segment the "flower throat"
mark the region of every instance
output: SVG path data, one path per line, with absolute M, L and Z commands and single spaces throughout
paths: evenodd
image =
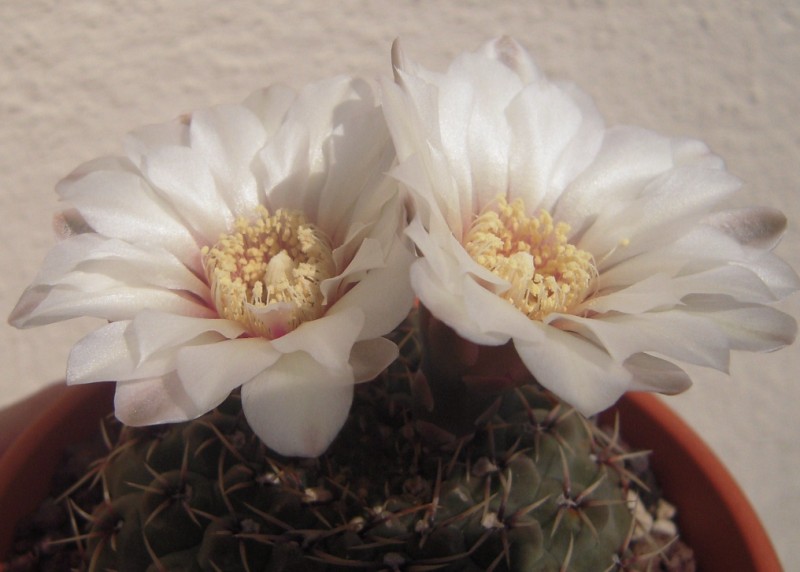
M 540 320 L 552 312 L 568 312 L 583 301 L 592 292 L 597 274 L 591 254 L 578 248 L 566 241 L 570 228 L 565 222 L 555 224 L 549 212 L 541 209 L 536 216 L 528 217 L 523 201 L 518 199 L 509 204 L 504 196 L 501 196 L 477 217 L 466 234 L 464 243 L 467 251 L 473 259 L 499 277 L 509 282 L 512 286 L 501 295 L 533 320 Z
M 238 218 L 230 235 L 222 235 L 214 247 L 204 247 L 202 251 L 203 261 L 215 306 L 220 316 L 241 323 L 251 335 L 275 339 L 291 331 L 304 322 L 320 317 L 325 311 L 324 298 L 320 289 L 320 282 L 334 275 L 335 268 L 328 238 L 316 226 L 307 222 L 303 213 L 280 208 L 273 214 L 260 205 L 254 219 Z

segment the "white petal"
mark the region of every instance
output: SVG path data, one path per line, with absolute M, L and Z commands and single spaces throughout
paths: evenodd
M 451 175 L 456 179 L 462 200 L 462 212 L 476 212 L 499 194 L 504 193 L 508 187 L 508 166 L 511 135 L 507 122 L 492 120 L 501 116 L 510 101 L 522 87 L 521 81 L 510 69 L 491 60 L 465 57 L 454 62 L 445 79 L 438 85 L 439 125 L 443 152 L 447 158 Z M 467 80 L 473 74 L 478 76 L 474 82 Z
M 99 297 L 105 294 L 111 295 L 115 291 L 124 293 L 129 290 L 164 290 L 151 295 L 166 298 L 177 298 L 175 307 L 184 307 L 184 302 L 190 302 L 188 294 L 193 294 L 195 304 L 201 304 L 209 298 L 208 286 L 171 254 L 156 247 L 140 247 L 115 239 L 107 239 L 95 233 L 77 235 L 57 243 L 48 254 L 38 274 L 29 290 L 37 290 L 31 294 L 39 303 L 51 290 L 60 288 L 61 296 L 83 298 L 87 292 L 96 293 Z M 196 310 L 190 315 L 198 315 Z
M 541 342 L 533 343 L 515 339 L 514 345 L 522 361 L 539 383 L 556 394 L 585 415 L 592 415 L 614 404 L 619 397 L 629 388 L 633 378 L 632 374 L 615 361 L 605 352 L 590 342 L 574 334 L 539 324 L 543 334 Z
M 559 328 L 577 332 L 603 347 L 619 363 L 637 353 L 651 352 L 724 371 L 728 369 L 729 351 L 728 339 L 713 321 L 674 310 L 635 315 L 613 314 L 592 319 L 553 313 L 547 317 L 547 321 Z
M 667 274 L 656 273 L 625 288 L 606 294 L 602 294 L 592 297 L 575 309 L 574 313 L 579 315 L 586 311 L 602 313 L 614 311 L 626 313 L 641 313 L 658 309 L 673 307 L 680 302 L 680 297 L 675 294 L 671 279 Z
M 312 457 L 317 456 L 324 452 L 338 433 L 347 418 L 353 396 L 352 372 L 342 372 L 332 378 L 332 371 L 300 352 L 282 356 L 276 364 L 242 387 L 242 404 L 246 418 L 256 434 L 270 447 L 281 455 Z
M 581 232 L 587 221 L 591 222 L 597 214 L 603 212 L 605 205 L 631 200 L 651 179 L 673 167 L 672 147 L 669 139 L 650 131 L 632 127 L 612 127 L 606 131 L 602 145 L 594 161 L 563 193 L 553 214 L 557 219 L 570 225 L 574 232 Z
M 211 318 L 216 317 L 216 313 L 197 301 L 180 293 L 159 288 L 136 287 L 103 284 L 103 288 L 97 291 L 77 289 L 73 285 L 33 286 L 25 291 L 13 311 L 9 319 L 15 327 L 26 328 L 84 316 L 96 317 L 111 321 L 129 320 L 145 308 L 182 315 Z M 85 287 L 95 287 L 100 280 L 96 276 L 85 278 Z
M 778 300 L 782 299 L 797 291 L 800 287 L 800 277 L 794 269 L 783 260 L 769 253 L 767 253 L 755 260 L 751 260 L 741 265 L 745 266 L 757 275 L 762 282 L 771 292 L 773 299 Z
M 624 365 L 633 375 L 631 390 L 654 391 L 667 394 L 677 394 L 689 388 L 692 383 L 687 373 L 675 364 L 648 354 L 639 353 L 631 356 L 625 360 Z
M 135 130 L 126 137 L 124 142 L 127 156 L 137 169 L 142 170 L 148 156 L 164 147 L 175 146 L 185 147 L 189 145 L 189 116 L 183 116 L 166 123 L 146 126 Z
M 405 230 L 406 235 L 414 242 L 425 260 L 429 261 L 432 272 L 438 276 L 440 281 L 447 284 L 453 292 L 460 292 L 461 276 L 469 274 L 492 291 L 499 292 L 507 290 L 509 286 L 508 282 L 497 276 L 471 258 L 464 248 L 453 235 L 435 224 L 431 224 L 430 232 L 426 231 L 418 216 L 414 218 Z
M 138 175 L 139 173 L 138 167 L 126 157 L 116 156 L 103 156 L 88 161 L 80 165 L 61 180 L 58 184 L 74 182 L 96 171 L 107 171 L 127 173 Z
M 204 160 L 214 177 L 222 198 L 236 217 L 245 216 L 253 212 L 260 202 L 255 178 L 251 168 L 252 160 L 264 144 L 267 136 L 262 124 L 248 108 L 238 105 L 226 105 L 199 111 L 193 114 L 190 126 L 191 148 Z
M 472 277 L 465 276 L 463 282 L 464 302 L 467 312 L 476 328 L 485 336 L 491 336 L 497 344 L 504 344 L 511 338 L 517 340 L 534 341 L 541 340 L 541 330 L 533 325 L 532 321 L 510 302 L 502 298 L 478 284 Z
M 259 119 L 267 135 L 270 136 L 274 134 L 282 123 L 289 108 L 294 100 L 296 95 L 293 89 L 283 84 L 276 84 L 252 93 L 242 104 L 250 109 Z
M 740 265 L 730 265 L 710 269 L 685 276 L 676 277 L 673 281 L 675 292 L 681 297 L 693 294 L 718 294 L 732 297 L 743 302 L 751 302 L 770 303 L 779 299 L 752 268 Z
M 370 90 L 357 99 L 352 97 L 340 106 L 334 127 L 334 131 L 326 142 L 327 160 L 324 183 L 318 194 L 319 198 L 313 217 L 317 224 L 336 242 L 341 242 L 343 236 L 354 222 L 375 221 L 386 202 L 397 193 L 396 183 L 385 176 L 394 159 L 394 152 L 381 109 L 377 107 Z
M 341 297 L 342 293 L 346 291 L 348 286 L 364 278 L 369 270 L 380 267 L 384 265 L 384 256 L 381 243 L 375 239 L 365 238 L 349 263 L 338 276 L 324 280 L 319 286 L 324 296 L 325 304 L 329 304 Z
M 282 356 L 264 338 L 243 338 L 180 348 L 177 354 L 177 373 L 196 410 L 211 410 L 224 400 L 232 390 L 248 382 L 272 366 Z
M 596 153 L 602 139 L 602 122 L 596 121 L 596 113 L 588 117 L 583 116 L 590 110 L 583 110 L 557 86 L 547 83 L 528 85 L 509 106 L 506 115 L 513 134 L 511 157 L 508 167 L 510 175 L 509 198 L 522 197 L 530 212 L 539 208 L 552 209 L 553 195 L 558 196 L 569 181 L 590 162 Z M 586 128 L 583 121 L 588 121 L 590 128 Z
M 164 348 L 175 347 L 186 343 L 202 334 L 209 332 L 215 332 L 227 339 L 234 339 L 246 332 L 239 323 L 230 320 L 202 318 L 163 313 L 147 309 L 136 315 L 132 322 L 127 335 L 138 360 L 143 361 Z
M 716 225 L 700 224 L 688 234 L 662 253 L 654 254 L 659 258 L 673 259 L 668 262 L 674 269 L 680 256 L 684 259 L 681 274 L 698 273 L 715 267 L 730 266 L 743 267 L 754 273 L 770 291 L 773 299 L 782 299 L 800 288 L 800 278 L 791 266 L 777 256 L 763 249 L 741 242 L 748 239 L 742 234 L 737 235 L 732 229 L 720 228 Z M 757 242 L 763 239 L 767 244 L 778 238 L 770 235 L 770 230 L 764 230 L 765 235 L 760 239 L 751 235 L 749 239 Z M 741 233 L 759 232 L 752 229 Z
M 189 148 L 173 146 L 159 149 L 147 157 L 142 169 L 156 192 L 179 213 L 185 222 L 203 244 L 215 244 L 221 234 L 225 233 L 235 218 L 223 196 L 218 190 L 209 165 L 201 155 Z
M 101 259 L 110 255 L 116 246 L 119 253 L 128 252 L 134 252 L 141 253 L 141 250 L 132 245 L 122 243 L 122 241 L 113 241 L 95 233 L 84 233 L 59 242 L 49 251 L 39 271 L 33 281 L 34 285 L 38 284 L 49 285 L 57 284 L 67 274 L 73 271 L 86 261 L 96 257 Z M 110 248 L 106 248 L 107 242 Z
M 405 318 L 413 305 L 414 294 L 411 288 L 409 269 L 411 264 L 415 259 L 415 255 L 405 243 L 399 239 L 394 242 L 383 267 L 371 269 L 362 280 L 346 293 L 329 311 L 329 316 L 355 308 L 363 312 L 366 321 L 356 339 L 366 340 L 387 334 Z
M 438 113 L 438 83 L 442 81 L 442 74 L 430 72 L 404 56 L 397 39 L 392 46 L 392 59 L 395 84 L 391 84 L 387 81 L 382 83 L 383 91 L 382 101 L 386 112 L 388 125 L 392 132 L 400 161 L 404 161 L 420 146 L 416 144 L 430 137 L 433 143 L 440 145 Z M 406 128 L 402 129 L 402 124 L 394 121 L 401 119 L 403 115 L 407 115 Z
M 376 239 L 384 250 L 395 240 L 406 223 L 405 197 L 400 192 L 397 183 L 382 173 L 383 180 L 372 187 L 365 188 L 357 198 L 354 204 L 348 205 L 348 211 L 339 223 L 328 231 L 333 246 L 333 257 L 337 268 L 346 267 L 355 256 L 365 239 Z
M 686 311 L 714 321 L 728 336 L 732 349 L 755 351 L 771 351 L 792 344 L 797 334 L 797 325 L 795 319 L 773 308 L 754 304 L 738 304 L 729 299 L 712 298 L 705 296 L 692 296 L 685 300 L 687 304 Z
M 707 224 L 719 229 L 737 240 L 740 244 L 763 250 L 772 250 L 780 240 L 786 230 L 787 220 L 784 214 L 778 210 L 764 207 L 750 207 L 716 212 L 703 219 L 703 224 Z
M 208 284 L 199 278 L 170 253 L 157 247 L 139 247 L 113 238 L 95 243 L 75 267 L 75 272 L 105 276 L 125 284 L 136 285 L 146 285 L 173 290 L 181 290 L 192 293 L 200 299 L 209 300 Z M 94 235 L 81 235 L 74 239 L 87 238 Z M 55 283 L 64 283 L 66 280 L 60 280 Z
M 356 307 L 343 311 L 331 314 L 301 324 L 297 329 L 271 342 L 273 348 L 283 354 L 291 354 L 299 352 L 304 352 L 313 357 L 318 363 L 335 371 L 349 368 L 348 361 L 353 344 L 357 341 L 364 324 L 365 317 L 363 311 Z
M 138 175 L 125 171 L 95 170 L 76 180 L 67 179 L 58 184 L 57 191 L 64 200 L 74 205 L 86 222 L 96 231 L 104 235 L 149 247 L 158 246 L 172 253 L 195 272 L 201 272 L 198 246 L 190 232 L 174 214 L 170 206 L 157 196 L 145 181 Z
M 254 320 L 270 339 L 278 338 L 287 334 L 294 326 L 294 315 L 296 311 L 296 304 L 287 302 L 273 302 L 269 303 L 265 306 L 257 306 L 248 302 L 244 304 Z
M 415 217 L 405 230 L 406 235 L 415 243 L 421 254 L 425 264 L 430 264 L 430 273 L 439 274 L 444 277 L 448 277 L 455 284 L 459 269 L 456 261 L 447 248 L 449 240 L 448 233 L 429 233 L 424 227 L 419 217 Z
M 439 140 L 438 130 L 436 134 L 427 134 L 426 125 L 438 126 L 438 113 L 436 109 L 435 90 L 430 86 L 429 100 L 415 100 L 405 94 L 395 86 L 387 83 L 384 87 L 383 107 L 400 163 L 392 172 L 392 176 L 406 185 L 415 194 L 418 208 L 428 208 L 443 218 L 456 237 L 460 238 L 465 224 L 471 220 L 471 192 L 460 189 L 450 168 L 450 162 L 435 141 Z M 433 111 L 420 112 L 418 106 L 433 106 Z M 425 114 L 433 114 L 432 123 L 425 120 Z
M 670 140 L 674 161 L 676 165 L 691 165 L 705 169 L 718 170 L 724 170 L 725 166 L 724 161 L 719 157 L 713 154 L 707 145 L 701 141 L 683 137 L 677 137 Z
M 170 373 L 165 376 L 122 383 L 118 383 L 115 394 L 115 414 L 120 421 L 129 426 L 144 426 L 156 424 L 181 422 L 196 418 L 208 411 L 197 409 L 186 389 L 174 373 Z
M 499 41 L 479 52 L 463 54 L 454 60 L 446 74 L 434 74 L 407 62 L 395 75 L 406 95 L 403 99 L 390 95 L 385 105 L 401 161 L 405 159 L 402 149 L 411 145 L 418 152 L 428 147 L 422 158 L 429 176 L 434 181 L 438 195 L 446 174 L 455 181 L 458 197 L 445 197 L 444 203 L 464 222 L 469 222 L 472 214 L 508 189 L 509 163 L 511 132 L 508 122 L 500 120 L 509 104 L 525 86 L 523 79 L 528 82 L 538 75 L 523 50 L 509 41 Z M 414 126 L 411 130 L 393 127 L 395 115 L 406 115 L 406 122 Z M 410 141 L 397 141 L 404 134 L 409 135 Z M 453 227 L 456 236 L 460 238 L 460 229 Z M 436 158 L 440 153 L 444 160 Z
M 287 112 L 282 125 L 260 153 L 260 164 L 257 172 L 261 176 L 267 196 L 268 207 L 292 208 L 305 212 L 311 220 L 323 219 L 323 224 L 328 224 L 327 213 L 320 216 L 323 189 L 343 197 L 344 206 L 352 204 L 366 177 L 370 177 L 373 163 L 365 161 L 365 157 L 383 156 L 382 160 L 389 160 L 384 154 L 388 141 L 382 124 L 375 123 L 380 117 L 373 101 L 371 87 L 363 81 L 342 76 L 310 84 L 301 91 Z M 369 134 L 366 140 L 354 144 L 350 139 L 350 131 Z M 365 153 L 360 162 L 355 160 L 358 154 L 351 146 L 363 149 Z M 378 149 L 358 146 L 379 141 Z M 343 186 L 347 182 L 357 182 L 355 189 Z M 326 181 L 330 176 L 331 184 L 326 188 Z M 337 164 L 339 156 L 343 161 L 342 165 Z
M 566 98 L 571 99 L 580 111 L 581 117 L 580 125 L 568 145 L 564 149 L 553 173 L 551 184 L 551 192 L 546 197 L 542 206 L 552 212 L 556 201 L 560 198 L 564 191 L 595 159 L 602 145 L 605 133 L 605 123 L 592 98 L 573 84 L 563 83 L 557 83 Z
M 273 211 L 280 207 L 311 213 L 316 212 L 316 202 L 306 205 L 304 201 L 306 194 L 305 190 L 310 181 L 309 133 L 303 124 L 285 123 L 258 154 L 257 163 L 254 168 L 266 195 L 266 207 Z
M 386 338 L 374 338 L 368 340 L 360 341 L 354 344 L 350 356 L 350 364 L 353 369 L 354 382 L 358 383 L 374 379 L 394 361 L 399 354 L 397 346 Z
M 680 238 L 696 224 L 709 209 L 740 186 L 738 179 L 725 172 L 689 167 L 679 167 L 671 170 L 647 185 L 635 199 L 621 204 L 608 203 L 597 218 L 578 241 L 577 246 L 592 253 L 599 262 L 598 267 L 600 271 L 618 261 Z M 628 244 L 625 248 L 617 248 L 622 243 Z
M 366 81 L 345 76 L 338 76 L 306 85 L 298 94 L 295 102 L 288 111 L 285 124 L 303 124 L 310 134 L 308 151 L 311 158 L 312 171 L 321 172 L 326 170 L 327 162 L 323 155 L 326 147 L 325 142 L 330 139 L 333 133 L 339 132 L 342 127 L 353 120 L 352 113 L 349 109 L 356 105 L 356 114 L 363 112 L 365 100 L 368 105 L 372 100 L 372 88 Z
M 700 224 L 674 242 L 665 244 L 634 256 L 624 256 L 621 261 L 603 270 L 599 276 L 598 285 L 601 290 L 620 288 L 645 280 L 654 274 L 662 274 L 672 277 L 697 273 L 727 265 L 731 261 L 749 262 L 754 257 L 748 254 L 745 248 L 730 236 L 711 226 Z M 623 249 L 629 248 L 624 245 L 619 246 Z
M 205 345 L 222 342 L 225 338 L 209 326 L 204 328 L 197 328 L 193 335 L 175 344 L 164 343 L 144 357 L 136 346 L 139 342 L 133 332 L 134 328 L 129 321 L 118 321 L 107 325 L 89 334 L 77 343 L 71 350 L 67 368 L 67 383 L 77 384 L 101 381 L 113 381 L 124 382 L 162 376 L 176 369 L 178 352 L 182 347 L 190 345 Z M 215 322 L 211 320 L 200 320 L 207 322 Z
M 501 345 L 510 338 L 506 335 L 495 333 L 486 333 L 473 320 L 469 312 L 462 293 L 455 289 L 449 284 L 444 284 L 440 281 L 440 277 L 434 272 L 430 263 L 425 259 L 419 259 L 411 266 L 410 273 L 412 288 L 417 295 L 422 305 L 429 309 L 435 317 L 452 328 L 461 336 L 477 344 L 492 345 Z M 498 298 L 499 303 L 503 301 Z
M 504 36 L 493 40 L 484 45 L 479 52 L 487 57 L 499 61 L 516 73 L 525 84 L 530 83 L 541 78 L 541 74 L 527 51 L 517 42 L 508 36 Z
M 67 367 L 66 380 L 68 384 L 77 384 L 101 381 L 115 381 L 119 379 L 121 373 L 127 374 L 134 370 L 136 365 L 124 334 L 131 321 L 118 321 L 106 325 L 90 333 L 73 346 L 70 352 Z M 164 371 L 151 373 L 148 377 L 164 373 Z
M 382 105 L 388 127 L 390 131 L 399 161 L 404 162 L 419 149 L 424 149 L 424 146 L 418 145 L 425 140 L 424 131 L 418 120 L 413 113 L 406 110 L 406 97 L 401 88 L 386 78 L 381 78 Z

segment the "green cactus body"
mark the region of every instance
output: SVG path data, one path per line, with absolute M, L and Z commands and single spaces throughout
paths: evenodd
M 235 394 L 215 411 L 189 423 L 147 429 L 121 428 L 113 449 L 93 467 L 107 499 L 87 519 L 86 561 L 92 570 L 302 571 L 309 570 L 468 571 L 607 570 L 624 561 L 633 518 L 625 497 L 631 484 L 622 462 L 609 460 L 613 439 L 603 437 L 594 425 L 530 382 L 499 391 L 467 435 L 455 435 L 442 430 L 436 445 L 425 439 L 413 414 L 416 398 L 410 388 L 419 360 L 419 342 L 407 329 L 396 332 L 404 354 L 379 380 L 359 386 L 348 422 L 328 452 L 318 459 L 287 459 L 271 453 L 248 429 Z

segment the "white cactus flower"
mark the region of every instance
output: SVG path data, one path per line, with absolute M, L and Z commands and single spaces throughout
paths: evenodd
M 550 81 L 540 73 L 523 47 L 505 37 L 457 58 L 445 73 L 432 72 L 405 57 L 396 43 L 392 53 L 396 80 L 383 83 L 383 107 L 400 162 L 392 174 L 409 190 L 416 213 L 407 231 L 422 255 L 411 267 L 412 286 L 424 307 L 468 341 L 488 346 L 512 343 L 521 361 L 539 382 L 587 415 L 611 406 L 625 390 L 682 391 L 691 381 L 679 364 L 686 362 L 726 371 L 731 349 L 771 350 L 792 342 L 796 332 L 795 320 L 767 305 L 798 289 L 798 276 L 771 252 L 787 225 L 782 213 L 761 207 L 722 211 L 718 205 L 741 186 L 702 142 L 670 138 L 636 127 L 606 127 L 590 99 L 575 87 Z
M 102 317 L 110 322 L 75 345 L 68 362 L 68 384 L 116 380 L 116 416 L 131 426 L 190 420 L 215 407 L 240 385 L 244 412 L 255 432 L 272 448 L 285 455 L 316 456 L 324 451 L 344 423 L 352 400 L 353 384 L 373 378 L 397 356 L 397 348 L 383 337 L 405 317 L 413 301 L 407 273 L 414 254 L 402 233 L 405 214 L 396 183 L 384 175 L 394 161 L 394 149 L 370 84 L 344 77 L 312 84 L 297 93 L 279 85 L 254 94 L 242 104 L 214 107 L 164 125 L 147 127 L 128 136 L 125 156 L 102 158 L 81 166 L 56 188 L 67 207 L 60 218 L 65 235 L 48 256 L 32 285 L 26 290 L 10 318 L 15 326 L 28 327 L 81 316 Z

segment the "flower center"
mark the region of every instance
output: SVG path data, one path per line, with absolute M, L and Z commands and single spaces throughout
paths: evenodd
M 576 247 L 566 240 L 570 227 L 565 223 L 555 224 L 549 212 L 542 210 L 533 218 L 526 215 L 523 201 L 518 199 L 509 204 L 501 195 L 491 208 L 484 210 L 473 223 L 465 237 L 465 248 L 473 259 L 499 277 L 509 282 L 512 286 L 501 295 L 532 319 L 539 320 L 551 312 L 567 312 L 582 302 L 593 288 L 597 273 L 591 254 Z
M 280 209 L 273 214 L 260 205 L 254 219 L 238 218 L 230 235 L 222 235 L 215 246 L 202 248 L 203 261 L 215 306 L 221 317 L 239 322 L 253 335 L 275 339 L 291 331 L 303 322 L 319 318 L 325 311 L 324 298 L 320 290 L 320 282 L 334 275 L 335 269 L 329 240 L 322 231 L 307 221 L 302 212 Z

